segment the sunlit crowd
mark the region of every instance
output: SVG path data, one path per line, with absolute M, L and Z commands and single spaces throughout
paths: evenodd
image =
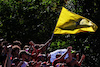
M 13 43 L 8 43 L 10 42 L 6 41 L 2 38 L 0 38 L 0 66 L 3 67 L 72 67 L 81 66 L 82 63 L 85 58 L 85 56 L 83 53 L 80 59 L 79 55 L 80 57 L 80 53 L 77 51 L 73 50 L 73 47 L 71 46 L 69 46 L 64 49 L 58 49 L 54 51 L 50 52 L 46 52 L 48 47 L 49 44 L 50 46 L 50 44 L 52 40 L 53 39 L 49 39 L 45 44 L 36 44 L 32 41 L 30 41 L 22 47 L 22 43 L 21 42 L 17 40 L 12 42 Z

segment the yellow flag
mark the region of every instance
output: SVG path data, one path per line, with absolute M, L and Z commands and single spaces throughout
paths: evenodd
M 76 34 L 82 32 L 95 32 L 97 29 L 98 28 L 96 24 L 95 24 L 90 20 L 77 14 L 73 13 L 69 11 L 65 8 L 63 7 L 61 12 L 57 23 L 54 31 L 54 34 Z

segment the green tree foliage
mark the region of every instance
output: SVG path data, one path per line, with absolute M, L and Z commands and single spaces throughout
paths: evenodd
M 62 5 L 63 6 L 72 11 L 85 17 L 90 19 L 91 20 L 95 23 L 96 23 L 98 27 L 100 26 L 99 22 L 100 22 L 99 18 L 100 16 L 100 4 L 99 6 L 100 0 L 68 0 L 66 5 L 65 0 L 0 0 L 0 36 L 7 40 L 7 41 L 11 42 L 16 39 L 19 40 L 24 43 L 30 41 L 28 40 L 32 40 L 36 43 L 44 43 L 50 38 L 52 34 L 59 16 L 61 9 Z M 99 50 L 100 38 L 100 31 L 99 33 L 100 28 L 98 28 L 98 30 L 94 33 L 83 33 L 72 35 L 68 34 L 64 35 L 54 35 L 54 37 L 52 41 L 50 51 L 57 50 L 55 49 L 65 48 L 70 45 L 73 46 L 73 49 L 80 51 L 81 55 L 83 52 L 86 56 L 86 58 L 82 66 L 85 67 L 100 67 L 100 57 L 99 53 L 100 49 Z
M 58 12 L 56 10 L 58 4 L 59 6 L 59 0 L 58 1 L 54 0 L 48 1 L 50 0 L 9 0 L 3 1 L 4 0 L 0 1 L 0 16 L 1 14 L 0 18 L 1 28 L 0 34 L 1 32 L 1 36 L 7 40 L 11 41 L 14 40 L 18 39 L 24 42 L 30 40 L 32 40 L 37 43 L 42 42 L 44 43 L 48 38 L 50 38 L 51 35 L 57 20 L 58 16 Z

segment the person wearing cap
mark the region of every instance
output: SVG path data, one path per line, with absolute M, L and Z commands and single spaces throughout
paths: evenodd
M 29 56 L 31 56 L 31 53 L 28 52 L 24 50 L 20 50 L 19 55 L 20 59 L 23 59 L 21 60 L 23 61 L 18 64 L 22 66 L 20 67 L 26 67 L 27 66 L 29 61 L 31 60 Z
M 42 62 L 46 61 L 45 58 L 46 60 L 46 55 L 44 54 L 38 54 L 36 62 L 37 61 L 42 61 Z
M 8 41 L 3 41 L 2 44 L 2 49 L 3 47 L 2 51 L 2 55 L 8 54 L 7 53 L 7 46 L 9 46 L 8 43 Z
M 16 40 L 14 42 L 13 40 L 13 45 L 17 45 L 21 48 L 22 43 L 20 41 Z
M 20 64 L 20 59 L 16 57 L 14 58 L 13 58 L 11 67 L 18 67 L 19 62 Z
M 12 45 L 12 58 L 18 57 L 19 52 L 21 49 L 18 45 L 14 45 L 13 47 Z
M 29 55 L 30 57 L 31 55 L 32 54 L 24 50 L 20 50 L 19 54 L 20 58 L 22 58 L 23 61 L 25 61 L 29 59 Z
M 39 62 L 41 62 L 40 66 L 42 66 L 45 67 L 43 66 L 47 67 L 47 64 L 49 64 L 47 61 L 47 56 L 44 54 L 40 54 L 42 53 L 38 54 L 37 59 L 36 61 Z

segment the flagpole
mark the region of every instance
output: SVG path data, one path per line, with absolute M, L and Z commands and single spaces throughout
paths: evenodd
M 52 33 L 52 35 L 50 39 L 52 40 L 54 35 L 54 33 Z M 50 44 L 49 42 L 48 47 L 50 47 L 51 42 Z
M 53 39 L 54 33 L 52 33 L 51 39 Z

